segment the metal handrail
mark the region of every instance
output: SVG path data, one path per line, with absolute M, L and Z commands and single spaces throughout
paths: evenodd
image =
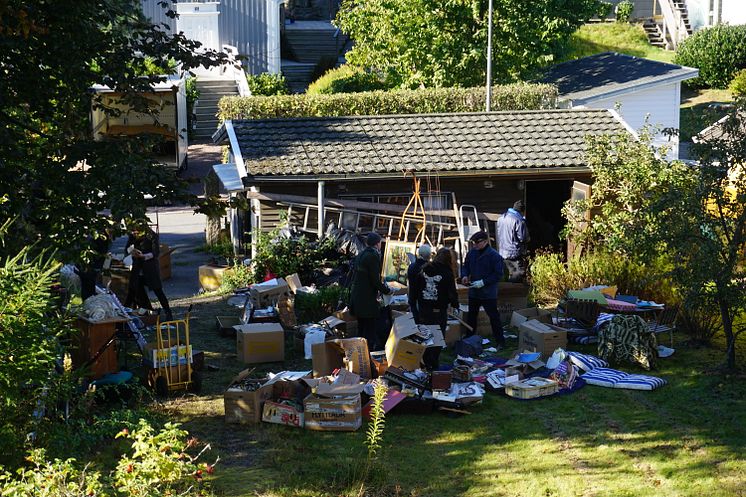
M 237 47 L 225 44 L 221 48 L 229 57 L 229 62 L 227 66 L 222 69 L 232 71 L 233 78 L 236 83 L 238 91 L 240 96 L 244 97 L 252 95 L 247 81 L 246 74 L 243 68 L 239 57 L 239 53 Z

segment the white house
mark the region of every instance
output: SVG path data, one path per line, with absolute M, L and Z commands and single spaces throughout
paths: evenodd
M 654 138 L 654 144 L 670 146 L 669 158 L 678 158 L 678 130 L 680 126 L 680 92 L 681 82 L 698 76 L 698 69 L 659 62 L 612 52 L 607 52 L 562 63 L 551 67 L 540 81 L 558 85 L 562 108 L 616 109 L 627 124 L 637 131 L 647 122 L 660 130 Z

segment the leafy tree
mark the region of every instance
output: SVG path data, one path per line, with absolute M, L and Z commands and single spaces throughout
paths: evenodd
M 350 64 L 385 74 L 387 80 L 400 87 L 476 86 L 485 83 L 488 0 L 454 0 L 434 3 L 427 0 L 343 0 L 335 23 L 356 42 L 346 57 Z M 601 10 L 601 2 L 597 0 L 535 0 L 531 1 L 493 0 L 493 76 L 495 82 L 511 82 L 531 74 L 534 70 L 552 60 L 561 43 L 582 24 Z
M 689 169 L 680 162 L 670 163 L 664 159 L 666 152 L 664 148 L 656 150 L 651 144 L 651 128 L 647 126 L 640 131 L 638 138 L 629 134 L 588 136 L 586 140 L 586 159 L 594 177 L 590 198 L 569 201 L 562 210 L 568 221 L 565 233 L 574 243 L 584 249 L 602 248 L 618 254 L 655 257 L 661 246 L 657 237 L 660 221 L 652 208 L 658 198 L 675 185 L 688 177 Z M 586 216 L 589 211 L 592 215 L 589 220 Z
M 101 231 L 112 222 L 102 212 L 110 212 L 114 218 L 143 217 L 146 207 L 145 195 L 152 196 L 156 203 L 171 200 L 194 201 L 185 194 L 184 185 L 163 167 L 153 164 L 150 152 L 160 139 L 153 136 L 125 138 L 98 142 L 93 141 L 89 118 L 92 104 L 112 115 L 117 115 L 117 109 L 107 108 L 90 89 L 95 84 L 105 84 L 121 95 L 120 101 L 138 112 L 155 115 L 154 104 L 142 95 L 165 76 L 152 74 L 155 68 L 179 64 L 182 71 L 201 65 L 214 65 L 226 58 L 213 52 L 202 55 L 194 55 L 199 43 L 168 33 L 164 27 L 151 25 L 142 14 L 139 0 L 77 0 L 73 2 L 52 2 L 45 0 L 0 0 L 0 194 L 6 201 L 0 205 L 0 219 L 15 219 L 13 234 L 0 253 L 13 254 L 26 245 L 59 249 L 61 257 L 76 256 L 87 235 Z
M 693 302 L 712 302 L 718 308 L 727 346 L 726 364 L 731 370 L 736 365 L 736 339 L 746 328 L 746 258 L 746 169 L 746 102 L 742 98 L 721 125 L 721 132 L 715 132 L 701 138 L 692 149 L 700 164 L 680 181 L 676 182 L 653 208 L 662 218 L 660 238 L 665 241 L 676 262 L 675 277 L 683 288 L 689 289 L 689 300 Z
M 53 370 L 59 347 L 57 337 L 66 329 L 60 319 L 54 319 L 54 311 L 50 289 L 59 268 L 46 254 L 32 256 L 28 247 L 11 256 L 0 257 L 0 346 L 4 358 L 0 363 L 0 443 L 4 449 L 0 457 L 0 466 L 16 456 L 30 425 L 38 396 Z M 11 224 L 7 221 L 0 229 L 0 242 L 7 240 Z

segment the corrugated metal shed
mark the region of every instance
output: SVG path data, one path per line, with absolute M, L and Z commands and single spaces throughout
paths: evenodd
M 268 63 L 267 25 L 268 21 L 266 0 L 221 0 L 218 8 L 220 13 L 219 19 L 220 45 L 228 44 L 237 47 L 240 54 L 246 56 L 243 63 L 249 73 L 258 74 L 267 71 Z M 176 20 L 165 16 L 166 9 L 160 6 L 158 0 L 141 0 L 143 12 L 155 24 L 165 23 L 175 32 Z M 174 2 L 169 1 L 169 7 L 175 11 Z

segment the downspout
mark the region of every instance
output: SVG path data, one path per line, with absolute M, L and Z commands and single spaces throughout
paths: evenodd
M 323 237 L 324 231 L 325 211 L 324 213 L 325 195 L 325 181 L 318 181 L 317 188 L 317 199 L 318 217 L 318 221 L 317 232 L 319 240 Z

